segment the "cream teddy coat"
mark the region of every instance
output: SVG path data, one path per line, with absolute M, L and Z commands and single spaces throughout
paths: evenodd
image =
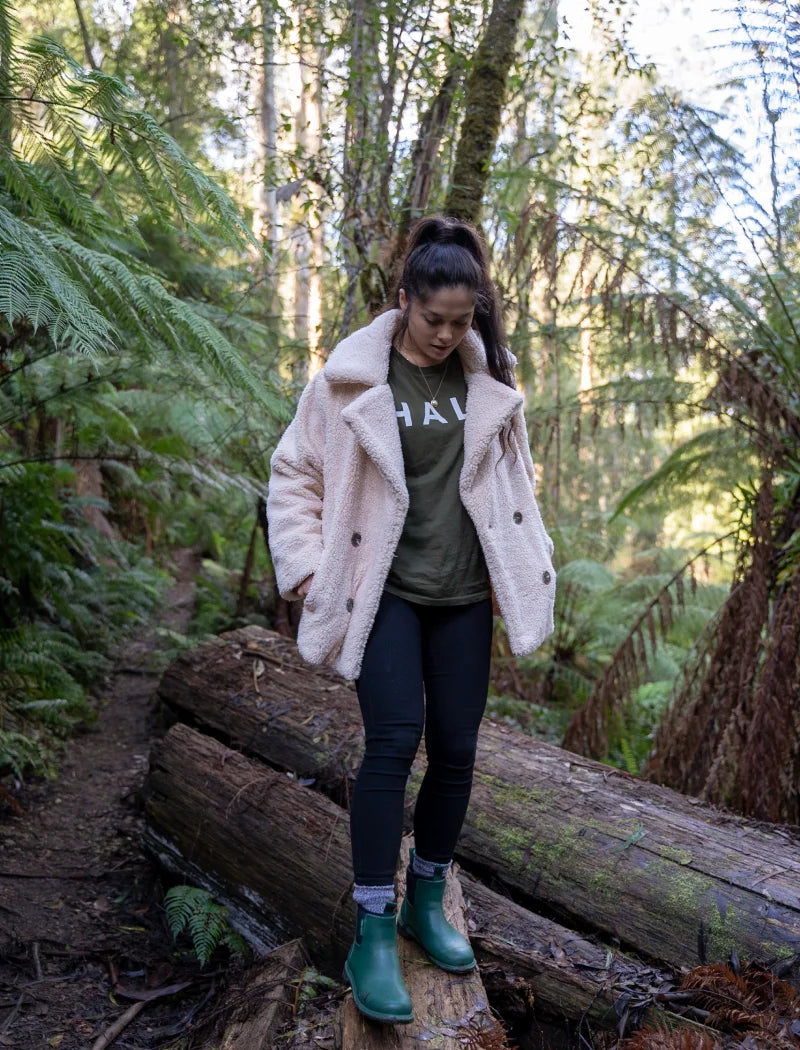
M 345 678 L 357 679 L 366 644 L 405 519 L 409 501 L 394 399 L 387 381 L 392 334 L 400 311 L 391 309 L 343 340 L 303 391 L 295 416 L 272 455 L 267 504 L 269 542 L 279 591 L 285 599 L 298 599 L 297 586 L 313 573 L 298 630 L 298 649 L 309 663 L 331 663 Z M 556 576 L 551 559 L 553 545 L 544 527 L 534 494 L 535 478 L 526 434 L 521 393 L 495 380 L 488 372 L 482 339 L 471 330 L 458 348 L 467 385 L 464 431 L 464 462 L 459 481 L 460 497 L 476 528 L 513 653 L 533 652 L 552 631 Z M 510 422 L 510 432 L 503 455 L 499 433 Z

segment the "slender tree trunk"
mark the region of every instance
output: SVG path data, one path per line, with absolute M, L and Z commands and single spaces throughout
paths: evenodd
M 241 577 L 236 610 L 236 614 L 237 618 L 243 617 L 246 610 L 247 593 L 252 577 L 253 568 L 255 563 L 255 559 L 256 541 L 259 530 L 259 522 L 257 517 L 252 529 L 244 566 Z
M 88 65 L 94 70 L 98 70 L 99 66 L 94 57 L 91 39 L 83 11 L 81 5 L 80 0 L 74 0 L 74 4 L 78 20 L 84 51 Z
M 463 65 L 457 54 L 445 74 L 435 98 L 420 120 L 419 132 L 412 155 L 411 174 L 405 198 L 401 207 L 399 225 L 393 241 L 392 252 L 386 267 L 390 285 L 397 276 L 396 268 L 405 251 L 409 230 L 414 221 L 425 214 L 433 187 L 436 165 L 455 94 L 463 74 Z
M 316 178 L 307 178 L 305 199 L 308 203 L 297 223 L 295 242 L 295 339 L 307 347 L 306 368 L 309 380 L 321 367 L 324 361 L 320 351 L 322 314 L 321 268 L 324 260 L 321 217 L 322 205 L 320 185 Z M 323 89 L 320 72 L 324 64 L 324 54 L 315 28 L 310 34 L 305 27 L 317 25 L 311 3 L 302 2 L 298 5 L 296 31 L 300 85 L 297 118 L 297 145 L 307 165 L 317 162 L 322 147 L 323 107 Z
M 506 99 L 506 83 L 510 67 L 513 61 L 518 27 L 524 7 L 524 0 L 494 0 L 483 37 L 477 49 L 466 84 L 465 113 L 461 128 L 455 162 L 445 209 L 448 214 L 477 224 L 480 219 L 483 195 L 487 184 L 490 163 L 499 132 L 502 114 Z
M 350 73 L 346 99 L 343 165 L 345 199 L 343 209 L 343 244 L 344 266 L 347 279 L 343 312 L 340 327 L 340 336 L 344 336 L 350 331 L 356 312 L 356 299 L 365 251 L 366 236 L 363 228 L 364 164 L 364 148 L 368 141 L 369 111 L 372 84 L 368 69 L 368 60 L 370 36 L 366 0 L 354 0 L 350 10 L 351 14 Z
M 14 26 L 9 19 L 9 13 L 6 5 L 0 3 L 0 94 L 7 95 L 13 95 L 10 73 L 10 52 L 12 43 Z M 0 105 L 0 142 L 10 151 L 13 139 L 13 122 L 11 104 L 3 101 Z
M 259 84 L 258 105 L 261 147 L 258 163 L 259 171 L 256 234 L 262 242 L 269 245 L 269 260 L 267 272 L 268 293 L 271 299 L 269 313 L 275 316 L 278 312 L 276 298 L 276 275 L 280 235 L 280 217 L 277 200 L 275 167 L 277 152 L 277 128 L 278 122 L 275 92 L 275 15 L 272 0 L 259 0 L 262 67 L 262 74 Z

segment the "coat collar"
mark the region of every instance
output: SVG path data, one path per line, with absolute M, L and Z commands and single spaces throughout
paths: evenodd
M 369 388 L 353 399 L 345 409 L 343 415 L 361 444 L 399 495 L 405 492 L 401 449 L 395 418 L 394 401 L 387 383 L 392 336 L 400 310 L 393 309 L 380 314 L 367 326 L 354 332 L 337 345 L 323 368 L 323 372 L 329 382 L 365 385 Z M 487 370 L 485 351 L 480 335 L 471 329 L 458 349 L 467 383 L 467 396 L 464 438 L 464 464 L 461 477 L 461 486 L 470 486 L 492 441 L 524 402 L 520 392 L 494 379 Z
M 322 370 L 330 383 L 355 383 L 372 386 L 387 382 L 392 338 L 400 313 L 400 309 L 390 309 L 376 316 L 370 324 L 352 333 L 336 345 Z M 484 373 L 488 376 L 485 351 L 480 335 L 474 330 L 469 330 L 458 350 L 468 384 L 472 373 Z

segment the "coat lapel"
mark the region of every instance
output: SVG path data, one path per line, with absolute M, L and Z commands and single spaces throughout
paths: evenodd
M 405 506 L 408 502 L 408 495 L 405 481 L 403 456 L 396 416 L 395 404 L 389 385 L 383 384 L 369 388 L 351 401 L 342 411 L 342 417 L 351 429 L 356 439 Z
M 464 462 L 460 482 L 462 489 L 472 485 L 481 462 L 494 439 L 523 403 L 523 395 L 518 391 L 499 382 L 484 372 L 465 373 L 468 387 L 464 436 Z

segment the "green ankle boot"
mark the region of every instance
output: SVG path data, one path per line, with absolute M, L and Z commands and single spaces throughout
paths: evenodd
M 391 1023 L 407 1023 L 413 1021 L 412 1002 L 402 977 L 397 948 L 396 911 L 394 905 L 387 905 L 384 914 L 370 913 L 358 904 L 356 934 L 345 964 L 345 974 L 350 983 L 355 1004 L 361 1013 L 374 1020 Z
M 428 878 L 416 875 L 413 871 L 414 851 L 412 847 L 410 864 L 406 874 L 406 894 L 398 919 L 398 926 L 401 932 L 419 943 L 430 960 L 442 969 L 452 972 L 465 973 L 474 969 L 476 964 L 473 952 L 469 943 L 445 918 L 442 907 L 445 884 L 446 865 L 437 866 L 434 877 Z

